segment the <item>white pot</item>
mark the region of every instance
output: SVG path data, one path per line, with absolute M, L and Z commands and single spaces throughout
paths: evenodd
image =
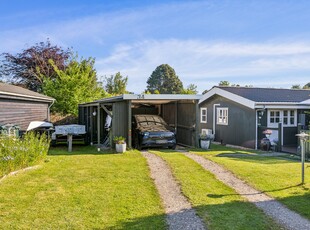
M 116 152 L 120 153 L 124 153 L 126 150 L 126 143 L 122 144 L 116 144 Z
M 200 144 L 202 149 L 209 149 L 210 145 L 210 142 L 212 141 L 208 140 L 200 140 Z

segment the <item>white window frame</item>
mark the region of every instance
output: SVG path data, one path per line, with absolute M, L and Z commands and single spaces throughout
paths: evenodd
M 268 110 L 267 123 L 268 127 L 278 127 L 278 123 L 282 123 L 283 127 L 296 127 L 297 125 L 297 110 L 291 109 L 286 109 L 282 110 L 276 109 L 270 109 L 272 110 Z M 271 122 L 271 113 L 274 112 L 279 112 L 279 122 L 273 121 L 275 122 Z M 287 118 L 287 124 L 284 124 L 284 118 Z M 287 116 L 284 116 L 284 112 L 286 111 L 287 112 Z M 294 119 L 293 123 L 290 122 L 291 120 L 292 117 Z M 291 113 L 291 112 L 293 112 L 293 117 Z
M 200 108 L 200 122 L 203 123 L 207 123 L 207 108 Z M 203 115 L 203 111 L 205 111 L 205 115 Z M 205 117 L 205 120 L 202 119 Z
M 217 110 L 217 125 L 228 125 L 228 108 L 226 107 L 218 107 Z

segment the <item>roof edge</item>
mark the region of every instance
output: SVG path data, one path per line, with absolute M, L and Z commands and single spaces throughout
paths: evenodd
M 218 95 L 230 100 L 234 101 L 240 104 L 250 108 L 253 109 L 255 108 L 255 102 L 246 98 L 240 96 L 233 93 L 227 91 L 219 87 L 214 86 L 214 87 L 205 94 L 202 97 L 199 101 L 199 105 L 200 104 L 211 97 L 215 95 Z

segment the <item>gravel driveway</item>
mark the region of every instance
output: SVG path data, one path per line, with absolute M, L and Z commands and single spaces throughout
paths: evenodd
M 297 213 L 287 208 L 279 202 L 259 191 L 250 186 L 243 181 L 239 179 L 230 172 L 219 165 L 201 156 L 186 152 L 182 153 L 199 164 L 205 169 L 209 171 L 215 175 L 217 179 L 221 181 L 232 188 L 238 193 L 245 198 L 250 202 L 254 204 L 281 225 L 287 229 L 298 230 L 305 229 L 310 229 L 310 221 Z
M 182 193 L 180 187 L 173 176 L 171 171 L 169 167 L 164 160 L 156 155 L 155 155 L 145 151 L 141 153 L 147 160 L 150 170 L 152 179 L 154 180 L 155 184 L 165 208 L 165 211 L 167 215 L 167 222 L 170 230 L 180 230 L 178 229 L 187 230 L 195 230 L 206 229 L 202 221 L 196 214 L 195 210 L 191 206 L 187 199 Z

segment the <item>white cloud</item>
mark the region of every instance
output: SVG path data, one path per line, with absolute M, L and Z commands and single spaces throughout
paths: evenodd
M 136 92 L 140 92 L 144 90 L 146 86 L 146 81 L 156 67 L 161 64 L 167 63 L 173 67 L 186 86 L 191 83 L 197 84 L 200 91 L 210 87 L 222 80 L 227 80 L 233 83 L 244 84 L 250 84 L 258 86 L 266 86 L 266 84 L 282 87 L 289 87 L 293 84 L 299 83 L 303 84 L 307 83 L 306 75 L 310 72 L 310 43 L 267 43 L 263 44 L 255 43 L 251 44 L 247 43 L 212 42 L 208 41 L 192 40 L 181 40 L 171 39 L 162 41 L 148 40 L 131 44 L 121 44 L 115 47 L 110 56 L 106 58 L 97 60 L 97 64 L 98 72 L 103 75 L 108 75 L 113 74 L 120 70 L 122 74 L 129 76 L 129 89 Z M 296 77 L 288 79 L 292 75 Z M 280 78 L 277 83 L 277 77 Z M 288 78 L 283 81 L 286 76 Z

